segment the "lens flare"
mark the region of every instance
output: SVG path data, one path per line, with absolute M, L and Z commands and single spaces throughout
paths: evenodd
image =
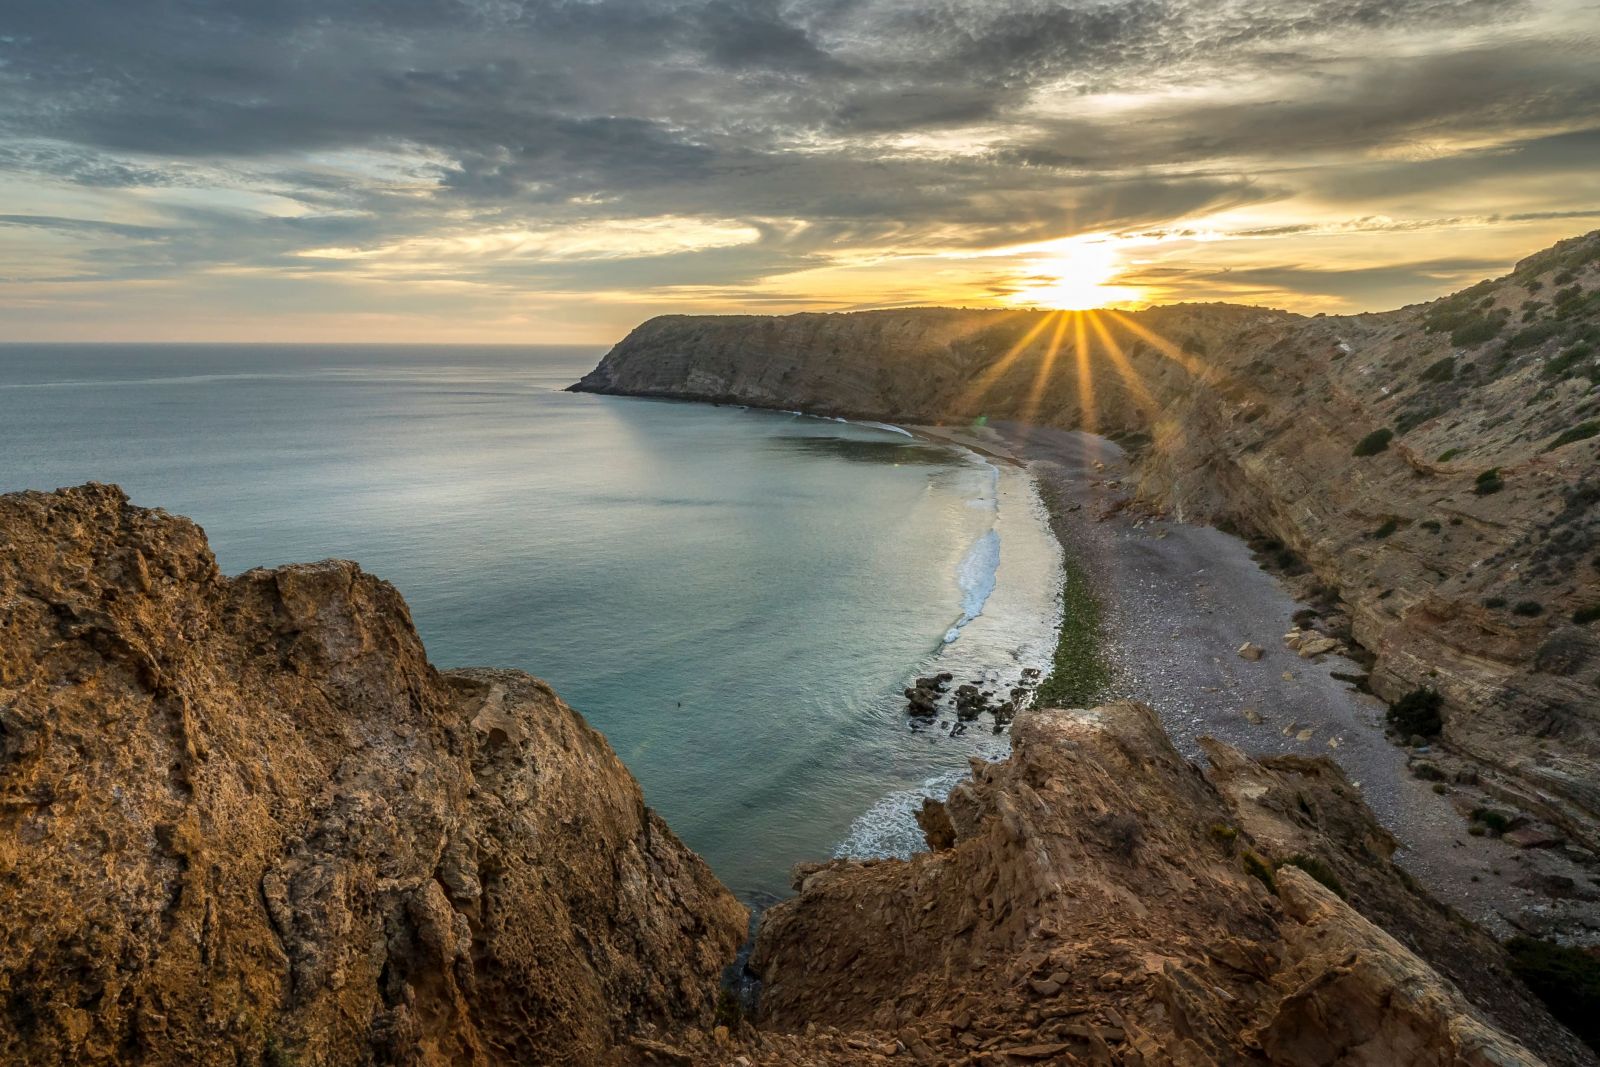
M 1138 301 L 1139 290 L 1126 286 L 1111 284 L 1122 268 L 1117 251 L 1110 242 L 1073 242 L 1027 261 L 1027 272 L 1019 281 L 1019 288 L 1012 294 L 1011 301 L 1020 305 L 1065 310 L 1089 310 Z

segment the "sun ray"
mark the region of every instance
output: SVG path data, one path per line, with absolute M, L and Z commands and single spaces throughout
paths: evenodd
M 1152 413 L 1158 409 L 1154 397 L 1113 336 L 1101 320 L 1098 313 L 1092 311 L 1086 315 L 1089 325 L 1093 328 L 1113 365 L 1135 397 L 1140 407 Z
M 1068 313 L 1063 312 L 1056 315 L 1056 326 L 1048 347 L 1042 358 L 1020 420 L 1024 425 L 1032 423 L 1042 400 L 1042 394 L 1048 386 L 1048 380 L 1061 347 L 1068 320 Z
M 1085 314 L 1080 312 L 1074 316 L 1075 348 L 1080 418 L 1083 428 L 1090 433 L 1097 433 L 1098 419 L 1095 404 L 1093 373 L 1088 345 Z
M 1107 309 L 1107 314 L 1115 317 L 1118 323 L 1148 343 L 1162 355 L 1182 366 L 1194 376 L 1208 382 L 1213 377 L 1211 369 L 1204 362 L 1192 355 L 1183 351 L 1178 346 L 1139 323 L 1131 317 L 1119 311 Z
M 960 397 L 961 403 L 979 403 L 985 398 L 995 382 L 1018 358 L 1060 312 L 1051 312 L 1043 315 L 1037 323 L 1010 350 L 970 384 Z

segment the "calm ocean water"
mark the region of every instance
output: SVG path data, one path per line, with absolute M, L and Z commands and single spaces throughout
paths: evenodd
M 190 516 L 203 525 L 225 571 L 334 556 L 353 558 L 403 591 L 435 664 L 520 667 L 547 679 L 604 733 L 643 784 L 647 798 L 735 891 L 752 900 L 785 893 L 792 863 L 833 853 L 902 854 L 920 842 L 910 813 L 922 794 L 949 786 L 973 754 L 1000 755 L 1006 742 L 982 727 L 961 736 L 908 728 L 897 693 L 916 674 L 939 669 L 1011 683 L 1022 666 L 1044 666 L 1053 641 L 1059 560 L 1026 474 L 884 429 L 760 411 L 562 393 L 601 356 L 597 348 L 519 347 L 0 345 L 0 491 L 102 481 L 121 483 L 136 502 Z

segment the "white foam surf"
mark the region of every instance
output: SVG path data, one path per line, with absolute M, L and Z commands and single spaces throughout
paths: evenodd
M 991 528 L 970 547 L 957 567 L 957 583 L 962 595 L 962 615 L 943 637 L 947 645 L 957 640 L 962 629 L 982 614 L 985 605 L 996 585 L 1000 560 L 1000 536 L 997 530 Z

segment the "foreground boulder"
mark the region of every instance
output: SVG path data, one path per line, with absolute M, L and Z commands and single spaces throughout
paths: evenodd
M 0 1063 L 601 1063 L 632 1054 L 634 1033 L 711 1025 L 718 975 L 745 935 L 746 912 L 651 810 L 606 741 L 540 681 L 512 671 L 434 671 L 395 588 L 340 560 L 223 577 L 199 528 L 185 520 L 134 507 L 113 487 L 0 496 Z
M 923 825 L 940 828 L 939 848 L 908 861 L 838 862 L 806 871 L 797 896 L 765 912 L 752 964 L 766 982 L 761 1008 L 767 1045 L 757 1062 L 845 1062 L 1373 1065 L 1592 1063 L 1594 1058 L 1508 976 L 1499 947 L 1432 902 L 1398 903 L 1396 893 L 1411 894 L 1387 860 L 1390 843 L 1331 763 L 1322 760 L 1264 767 L 1217 746 L 1222 788 L 1177 754 L 1149 708 L 1124 702 L 1092 710 L 1022 711 L 1013 725 L 1013 754 L 1002 764 L 974 763 L 973 777 L 952 790 L 941 817 L 925 812 Z M 1476 983 L 1477 1004 L 1401 939 L 1457 952 Z M 1288 849 L 1334 851 L 1339 869 L 1371 868 L 1346 888 L 1318 856 Z M 1347 894 L 1395 926 L 1393 934 L 1342 898 Z M 1501 1027 L 1539 1046 L 1537 1055 Z M 1295 816 L 1278 810 L 1284 793 Z

